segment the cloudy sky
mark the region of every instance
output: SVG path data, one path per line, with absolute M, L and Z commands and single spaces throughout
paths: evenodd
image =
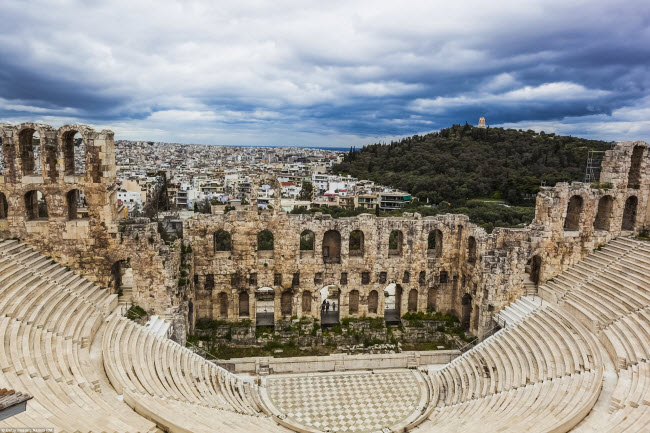
M 650 4 L 649 0 L 603 1 L 408 1 L 358 0 L 298 1 L 175 1 L 161 0 L 59 1 L 3 0 L 0 5 L 0 122 L 41 121 L 57 126 L 78 121 L 115 130 L 117 138 L 216 144 L 350 146 L 436 130 L 457 123 L 476 123 L 480 115 L 486 116 L 488 124 L 606 139 L 650 139 Z

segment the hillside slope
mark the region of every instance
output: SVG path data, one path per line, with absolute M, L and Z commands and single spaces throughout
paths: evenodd
M 450 128 L 422 136 L 418 135 L 388 144 L 371 144 L 359 150 L 351 150 L 342 163 L 334 167 L 334 171 L 348 174 L 405 190 L 421 200 L 436 204 L 442 201 L 449 201 L 455 206 L 471 198 L 501 198 L 512 204 L 533 205 L 528 194 L 535 194 L 543 180 L 549 186 L 561 181 L 583 180 L 588 150 L 608 150 L 612 143 L 565 136 L 499 128 L 480 129 L 469 125 L 455 125 Z

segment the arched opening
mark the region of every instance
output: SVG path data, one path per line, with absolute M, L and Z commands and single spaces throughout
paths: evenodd
M 19 149 L 22 168 L 22 174 L 25 176 L 38 175 L 42 174 L 41 151 L 40 134 L 34 129 L 23 129 L 19 135 Z
M 394 283 L 390 283 L 384 290 L 385 302 L 384 317 L 387 324 L 398 324 L 400 321 L 401 313 L 400 315 L 401 305 L 402 287 Z
M 130 301 L 131 299 L 134 282 L 134 277 L 133 270 L 130 266 L 128 261 L 124 260 L 118 260 L 111 266 L 111 273 L 114 290 L 120 296 L 123 301 Z
M 329 285 L 320 289 L 320 297 L 321 301 L 320 305 L 321 317 L 321 323 L 323 327 L 330 327 L 339 323 L 340 303 L 340 290 L 337 286 Z
M 258 233 L 257 238 L 257 251 L 270 251 L 274 250 L 274 237 L 272 232 L 268 230 L 263 230 Z
M 239 295 L 238 303 L 239 315 L 241 317 L 249 317 L 250 313 L 250 303 L 249 296 L 248 292 L 240 292 Z
M 324 233 L 323 240 L 322 249 L 323 261 L 326 263 L 340 263 L 341 237 L 340 233 L 335 230 L 330 230 Z
M 440 230 L 436 229 L 429 232 L 428 239 L 428 254 L 433 256 L 440 257 L 442 253 L 443 241 L 443 235 Z
M 301 253 L 304 252 L 313 252 L 315 247 L 315 236 L 313 231 L 309 230 L 304 230 L 300 235 L 300 249 Z
M 0 220 L 5 219 L 8 217 L 8 203 L 5 194 L 0 192 Z
M 609 195 L 605 195 L 599 200 L 597 212 L 594 222 L 594 229 L 597 230 L 610 231 L 610 222 L 612 213 L 613 205 L 613 198 Z
M 417 310 L 418 297 L 418 293 L 416 289 L 412 289 L 409 291 L 408 300 L 408 311 L 411 312 L 416 312 Z
M 218 229 L 214 234 L 214 252 L 230 252 L 232 248 L 231 236 L 230 233 L 222 229 Z
M 462 304 L 461 325 L 467 332 L 470 328 L 470 324 L 472 309 L 472 298 L 470 294 L 465 294 L 462 298 Z
M 393 230 L 389 236 L 389 255 L 402 255 L 403 234 L 400 230 Z
M 568 203 L 565 221 L 564 224 L 564 231 L 579 231 L 580 217 L 583 207 L 583 199 L 580 195 L 575 195 L 570 198 Z
M 302 313 L 303 315 L 308 314 L 312 314 L 312 293 L 309 291 L 303 291 L 302 296 L 302 300 L 301 304 Z
M 46 200 L 45 196 L 41 192 L 36 190 L 31 190 L 33 191 L 28 191 L 25 195 L 25 205 L 27 217 L 28 220 L 47 219 L 48 217 L 48 212 Z
M 642 146 L 635 146 L 632 153 L 630 169 L 628 175 L 628 188 L 638 189 L 640 183 L 641 177 L 641 166 L 644 149 Z
M 420 271 L 418 279 L 418 283 L 421 287 L 422 286 L 426 285 L 426 271 Z
M 275 293 L 273 289 L 269 287 L 263 287 L 256 290 L 255 295 L 255 318 L 256 326 L 274 326 L 275 320 L 274 321 L 275 301 Z
M 538 255 L 534 255 L 528 262 L 526 268 L 526 272 L 528 273 L 530 281 L 537 285 L 539 284 L 542 261 L 541 257 Z
M 403 277 L 402 279 L 402 283 L 406 284 L 410 283 L 410 272 L 408 271 L 404 271 Z
M 473 236 L 469 236 L 471 237 L 468 237 L 468 257 L 467 259 L 468 263 L 473 264 L 476 262 L 477 254 L 476 240 Z
M 281 314 L 284 316 L 291 316 L 292 314 L 292 294 L 290 290 L 287 290 L 281 294 Z
M 62 141 L 64 160 L 64 165 L 65 175 L 72 175 L 81 176 L 86 173 L 86 144 L 79 132 L 72 130 L 63 134 Z
M 637 208 L 638 200 L 636 196 L 629 196 L 625 203 L 623 216 L 622 223 L 622 230 L 631 231 L 635 228 Z
M 349 309 L 349 315 L 358 314 L 359 310 L 359 291 L 357 290 L 353 290 L 349 292 L 349 303 L 348 301 Z
M 81 190 L 77 189 L 74 189 L 69 191 L 66 195 L 67 209 L 68 219 L 70 220 L 86 218 L 88 217 L 88 209 L 85 196 Z
M 219 318 L 226 319 L 228 316 L 228 296 L 225 292 L 220 292 L 218 295 L 219 317 Z
M 355 230 L 350 233 L 349 240 L 349 256 L 363 256 L 364 252 L 364 233 L 360 230 Z
M 427 295 L 427 311 L 432 312 L 434 312 L 436 308 L 436 292 L 434 288 L 429 288 Z
M 372 290 L 369 294 L 368 299 L 368 312 L 372 314 L 377 314 L 378 310 L 378 293 L 376 290 Z

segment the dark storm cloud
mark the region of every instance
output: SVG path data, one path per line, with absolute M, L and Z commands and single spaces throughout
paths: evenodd
M 438 129 L 454 123 L 474 122 L 483 114 L 491 125 L 539 128 L 606 138 L 641 138 L 650 131 L 648 92 L 650 84 L 650 11 L 646 2 L 481 2 L 463 2 L 446 5 L 412 1 L 297 2 L 291 1 L 231 5 L 208 2 L 84 2 L 71 0 L 53 7 L 49 2 L 3 2 L 0 11 L 6 24 L 0 32 L 0 121 L 42 120 L 57 123 L 76 121 L 111 127 L 122 137 L 237 144 L 355 144 Z

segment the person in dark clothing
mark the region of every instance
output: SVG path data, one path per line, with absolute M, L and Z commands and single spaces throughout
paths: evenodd
M 336 302 L 333 302 L 332 305 L 332 310 L 333 312 L 336 311 Z
M 326 312 L 329 312 L 330 304 L 328 300 L 326 303 Z

